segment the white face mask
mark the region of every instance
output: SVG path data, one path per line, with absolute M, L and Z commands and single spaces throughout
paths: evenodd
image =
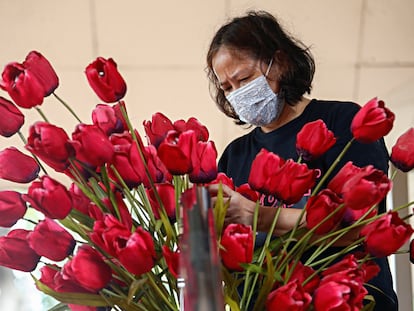
M 273 59 L 272 59 L 267 70 L 266 75 L 262 75 L 230 93 L 226 97 L 238 115 L 241 121 L 257 126 L 264 126 L 269 124 L 277 118 L 282 110 L 283 106 L 283 103 L 273 91 L 267 81 L 266 77 L 271 67 Z

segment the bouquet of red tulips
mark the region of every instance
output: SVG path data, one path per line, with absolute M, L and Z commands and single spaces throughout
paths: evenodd
M 126 84 L 113 60 L 100 57 L 87 66 L 85 71 L 88 83 L 102 102 L 94 106 L 90 123 L 81 122 L 77 115 L 56 93 L 59 83 L 58 77 L 48 60 L 40 53 L 32 50 L 22 63 L 14 62 L 5 65 L 0 85 L 10 98 L 0 97 L 0 135 L 7 137 L 17 134 L 24 140 L 25 151 L 10 146 L 0 152 L 0 179 L 27 185 L 25 193 L 9 190 L 0 191 L 0 226 L 11 228 L 7 235 L 0 237 L 0 266 L 32 273 L 36 288 L 74 310 L 184 310 L 186 299 L 197 299 L 183 295 L 181 283 L 192 286 L 188 273 L 188 249 L 181 244 L 183 230 L 193 230 L 184 215 L 197 203 L 197 188 L 219 183 L 218 197 L 207 221 L 214 226 L 208 237 L 214 239 L 212 259 L 219 258 L 219 286 L 214 289 L 224 296 L 218 310 L 245 310 L 255 300 L 253 310 L 328 310 L 333 296 L 342 298 L 336 304 L 352 310 L 362 310 L 366 291 L 363 285 L 379 271 L 371 259 L 396 253 L 411 237 L 413 230 L 406 220 L 399 217 L 398 210 L 409 207 L 413 202 L 383 214 L 376 214 L 376 205 L 383 200 L 391 188 L 392 180 L 371 166 L 360 168 L 349 162 L 331 179 L 326 189 L 320 189 L 331 170 L 316 183 L 317 173 L 301 161 L 320 156 L 335 143 L 335 137 L 321 120 L 308 123 L 297 137 L 298 163 L 262 149 L 254 161 L 248 183 L 239 187 L 233 186 L 231 178 L 217 172 L 217 152 L 206 127 L 195 118 L 173 121 L 161 113 L 155 113 L 151 119 L 143 123 L 147 142 L 143 140 L 129 120 L 125 102 Z M 283 204 L 293 204 L 300 200 L 309 189 L 313 191 L 300 220 L 292 230 L 282 237 L 273 237 L 269 232 L 263 246 L 255 249 L 256 225 L 224 224 L 224 216 L 229 203 L 220 190 L 223 183 L 254 201 L 259 202 L 259 193 L 273 194 Z M 387 134 L 392 129 L 394 114 L 375 97 L 360 109 L 352 124 L 353 137 L 339 158 L 355 140 L 372 142 Z M 303 263 L 299 260 L 308 247 L 317 245 L 316 256 L 355 227 L 361 228 L 359 237 L 341 253 L 335 254 L 313 268 L 315 259 Z M 54 96 L 79 123 L 69 137 L 66 130 L 48 121 L 40 108 L 46 96 Z M 414 167 L 414 129 L 410 128 L 398 140 L 392 150 L 390 161 L 401 171 L 408 172 Z M 41 119 L 30 126 L 28 135 L 20 133 L 25 117 L 20 108 L 38 110 Z M 46 172 L 51 169 L 72 181 L 68 186 Z M 362 244 L 365 251 L 363 257 L 355 254 L 344 255 Z M 22 229 L 15 226 L 22 219 L 30 223 L 31 229 Z M 28 219 L 28 209 L 37 210 L 38 219 Z M 275 179 L 288 181 L 290 186 L 286 187 Z M 346 213 L 348 218 L 347 225 L 342 224 Z M 277 224 L 277 213 L 271 228 Z M 387 244 L 378 242 L 386 238 Z

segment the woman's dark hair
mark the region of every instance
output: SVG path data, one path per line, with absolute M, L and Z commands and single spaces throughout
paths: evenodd
M 293 38 L 284 31 L 279 23 L 274 16 L 264 11 L 250 11 L 244 16 L 233 18 L 230 22 L 222 26 L 216 33 L 211 42 L 207 55 L 207 74 L 210 81 L 210 92 L 220 110 L 230 117 L 236 119 L 238 124 L 243 124 L 231 106 L 226 99 L 223 91 L 220 87 L 219 82 L 213 70 L 212 63 L 214 57 L 219 49 L 224 46 L 239 52 L 246 53 L 253 58 L 267 63 L 274 57 L 274 64 L 281 69 L 281 75 L 279 79 L 280 90 L 278 93 L 279 98 L 289 105 L 294 105 L 299 102 L 302 96 L 306 93 L 310 93 L 315 69 L 315 65 L 314 60 L 308 48 L 301 42 Z

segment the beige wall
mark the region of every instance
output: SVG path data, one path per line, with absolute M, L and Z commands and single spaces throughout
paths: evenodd
M 99 101 L 88 86 L 83 71 L 87 64 L 99 56 L 114 58 L 127 82 L 128 90 L 125 100 L 132 121 L 142 133 L 142 121 L 150 118 L 153 113 L 160 111 L 174 120 L 194 116 L 207 125 L 220 153 L 230 140 L 240 134 L 241 130 L 236 127 L 217 110 L 208 93 L 208 84 L 204 72 L 206 50 L 214 31 L 229 17 L 249 9 L 266 9 L 277 15 L 290 32 L 312 47 L 317 63 L 317 67 L 312 98 L 352 100 L 362 104 L 375 96 L 382 98 L 397 115 L 396 125 L 386 141 L 390 147 L 403 131 L 414 124 L 413 95 L 414 79 L 414 0 L 289 0 L 256 1 L 232 0 L 179 0 L 175 1 L 107 0 L 0 0 L 0 28 L 2 43 L 0 49 L 0 67 L 11 61 L 22 61 L 30 50 L 38 50 L 49 59 L 57 71 L 62 83 L 56 93 L 66 100 L 85 122 L 90 122 L 90 111 Z M 59 124 L 71 132 L 76 121 L 61 108 L 54 98 L 48 98 L 41 108 L 48 116 L 51 122 Z M 22 132 L 26 135 L 28 127 L 37 118 L 37 113 L 31 109 Z M 0 148 L 12 144 L 21 145 L 17 138 L 0 138 Z

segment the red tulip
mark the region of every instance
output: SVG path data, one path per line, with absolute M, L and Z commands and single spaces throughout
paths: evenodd
M 279 171 L 286 161 L 277 155 L 264 149 L 262 149 L 256 156 L 253 162 L 250 170 L 250 174 L 248 180 L 249 185 L 255 190 L 267 194 L 274 193 L 273 189 L 278 182 L 276 177 Z
M 26 204 L 24 202 L 20 193 L 15 191 L 0 191 L 0 227 L 12 227 L 17 221 L 23 217 L 26 212 L 27 208 Z
M 167 168 L 169 172 L 173 175 L 181 175 L 185 174 L 190 173 L 193 168 L 192 166 L 191 155 L 193 147 L 196 141 L 195 133 L 192 130 L 180 133 L 172 131 L 170 131 L 165 139 L 158 148 L 158 155 L 161 160 Z
M 24 154 L 14 147 L 9 147 L 0 152 L 0 178 L 11 181 L 19 183 L 28 183 L 34 180 L 38 175 L 40 168 L 36 161 L 31 157 L 25 154 Z
M 195 132 L 196 140 L 199 141 L 207 141 L 209 137 L 209 133 L 207 127 L 202 124 L 199 120 L 193 117 L 191 117 L 186 121 L 182 120 L 178 120 L 173 123 L 175 130 L 181 133 L 186 131 L 191 130 Z
M 59 172 L 63 172 L 70 164 L 69 160 L 74 154 L 74 150 L 69 142 L 69 138 L 64 129 L 61 128 L 46 122 L 37 122 L 31 126 L 29 130 L 29 135 L 27 143 L 25 147 L 28 150 L 38 157 L 49 166 Z
M 297 280 L 301 284 L 311 276 L 313 277 L 303 286 L 304 291 L 308 293 L 312 294 L 319 284 L 320 280 L 320 278 L 318 274 L 314 274 L 315 270 L 309 266 L 306 266 L 299 261 L 296 263 L 294 263 L 294 269 L 291 273 L 289 281 L 290 280 Z
M 110 140 L 114 147 L 115 152 L 112 162 L 115 169 L 129 187 L 135 187 L 142 183 L 148 187 L 150 183 L 144 163 L 139 150 L 130 133 L 128 131 L 121 134 L 112 134 Z M 145 159 L 149 173 L 153 181 L 158 183 L 166 181 L 170 179 L 169 174 L 164 165 L 158 157 L 156 153 L 155 147 L 151 146 L 143 147 L 145 146 L 140 145 L 141 152 Z M 114 174 L 114 180 L 119 178 Z
M 23 108 L 30 108 L 42 104 L 43 98 L 51 94 L 57 87 L 59 82 L 56 74 L 47 59 L 43 57 L 40 53 L 33 51 L 27 55 L 26 59 L 22 64 L 15 62 L 9 63 L 5 68 L 2 74 L 2 81 L 0 81 L 0 88 L 6 91 L 17 105 Z
M 389 212 L 384 214 L 379 218 L 363 227 L 360 232 L 361 236 L 365 237 L 365 242 L 364 240 L 366 250 L 375 257 L 383 257 L 388 256 L 395 252 L 409 240 L 414 230 L 408 223 L 406 223 L 399 217 L 397 212 Z
M 189 175 L 189 178 L 192 183 L 207 183 L 216 178 L 217 176 L 217 151 L 214 142 L 212 141 L 205 142 L 201 141 L 197 141 L 193 146 L 192 152 L 191 154 L 192 170 Z
M 29 71 L 21 64 L 13 61 L 6 66 L 2 74 L 2 81 L 0 81 L 0 88 L 6 91 L 15 103 L 22 108 L 30 108 L 42 104 L 45 95 L 43 87 L 41 83 L 33 72 Z
M 340 169 L 336 175 L 332 178 L 327 187 L 336 193 L 340 195 L 342 194 L 342 190 L 345 183 L 347 181 L 353 176 L 361 171 L 361 168 L 357 166 L 353 165 L 354 164 L 350 161 L 349 161 Z
M 144 148 L 144 156 L 145 154 L 149 174 L 154 182 L 157 183 L 167 182 L 172 180 L 172 176 L 168 171 L 166 167 L 159 157 L 156 149 L 154 145 L 149 145 Z M 148 182 L 148 178 L 144 178 L 144 184 L 146 187 L 150 187 L 150 183 Z M 134 151 L 137 151 L 136 147 Z
M 102 220 L 96 220 L 93 227 L 93 231 L 90 235 L 91 240 L 97 245 L 109 254 L 116 257 L 118 250 L 123 246 L 125 241 L 128 240 L 131 235 L 131 231 L 126 225 L 122 223 L 114 216 L 109 214 L 105 214 Z M 121 245 L 119 246 L 119 242 Z
M 170 119 L 163 114 L 159 112 L 152 115 L 152 120 L 143 122 L 144 129 L 147 136 L 148 142 L 153 145 L 157 148 L 164 139 L 169 131 L 175 130 L 174 126 Z
M 269 293 L 266 303 L 266 310 L 283 310 L 302 311 L 306 311 L 310 305 L 312 300 L 311 295 L 305 292 L 298 280 L 288 282 L 286 285 L 280 287 L 273 291 Z
M 76 243 L 72 235 L 57 223 L 49 218 L 47 218 L 37 224 L 32 232 L 28 234 L 28 239 L 30 247 L 38 254 L 55 261 L 60 261 L 72 254 Z
M 163 207 L 165 212 L 169 218 L 176 218 L 176 206 L 175 193 L 175 189 L 173 185 L 168 183 L 163 183 L 161 184 L 155 184 L 155 192 L 153 188 L 147 189 L 147 194 L 150 201 L 152 210 L 155 218 L 160 220 L 160 212 Z M 158 203 L 157 194 L 162 204 L 162 208 L 161 207 L 159 201 Z
M 315 291 L 313 302 L 315 311 L 338 310 L 360 310 L 363 306 L 363 300 L 368 291 L 364 288 L 362 279 L 357 279 L 344 273 L 338 273 L 329 275 L 323 278 L 319 286 Z
M 72 206 L 71 196 L 65 186 L 48 176 L 42 176 L 39 181 L 33 182 L 30 186 L 27 194 L 23 195 L 23 199 L 31 205 L 35 209 L 43 213 L 47 217 L 54 219 L 64 219 L 68 215 L 71 210 Z
M 367 282 L 379 273 L 380 269 L 376 263 L 372 261 L 364 261 L 362 265 L 358 261 L 358 254 L 348 254 L 338 262 L 335 263 L 322 272 L 322 276 L 326 276 L 338 273 L 358 280 L 362 282 Z M 364 256 L 366 254 L 361 252 L 360 256 Z
M 112 160 L 114 153 L 114 147 L 105 134 L 98 126 L 94 125 L 78 124 L 75 130 L 72 134 L 72 139 L 70 142 L 74 148 L 76 153 L 76 159 L 80 161 L 89 167 L 99 167 Z
M 91 292 L 97 292 L 106 286 L 112 278 L 112 273 L 111 269 L 103 260 L 101 255 L 87 244 L 81 246 L 71 260 L 65 264 L 62 271 L 63 277 L 65 279 L 73 280 L 77 284 Z
M 40 269 L 41 277 L 39 281 L 53 290 L 57 292 L 83 293 L 89 293 L 90 291 L 82 287 L 73 280 L 68 278 L 64 277 L 62 273 L 61 268 L 56 265 L 45 265 Z
M 260 194 L 256 191 L 252 189 L 248 183 L 245 183 L 236 188 L 235 190 L 242 195 L 252 201 L 255 202 L 259 200 Z
M 240 263 L 250 263 L 253 258 L 253 232 L 251 226 L 247 226 L 242 224 L 229 224 L 224 230 L 221 238 L 221 242 L 220 255 L 224 265 L 229 269 L 237 271 L 242 271 L 243 269 Z
M 30 231 L 21 229 L 16 229 L 11 231 L 5 236 L 0 237 L 0 266 L 3 266 L 12 269 L 28 272 L 34 271 L 41 257 L 28 245 L 27 236 Z
M 69 193 L 72 201 L 73 208 L 81 212 L 82 214 L 89 215 L 89 207 L 91 203 L 91 201 L 80 189 L 75 183 L 72 183 L 69 189 Z
M 172 251 L 168 246 L 164 245 L 162 247 L 162 251 L 163 257 L 164 257 L 168 267 L 170 273 L 176 278 L 178 277 L 179 270 L 179 266 L 180 252 L 178 251 Z
M 106 59 L 102 57 L 98 57 L 97 59 L 86 67 L 85 72 L 89 84 L 94 91 L 100 99 L 107 103 L 112 103 L 122 99 L 125 95 L 127 89 L 126 84 L 124 80 L 118 71 L 116 62 L 112 58 Z
M 339 225 L 344 214 L 345 210 L 341 204 L 343 204 L 342 199 L 338 197 L 338 195 L 329 189 L 324 189 L 316 195 L 310 197 L 306 205 L 306 228 L 311 229 L 318 226 L 314 233 L 319 234 L 324 234 L 332 230 Z M 332 217 L 327 217 L 333 213 L 334 213 Z
M 392 148 L 391 156 L 390 159 L 394 166 L 404 172 L 408 172 L 414 168 L 414 128 L 412 127 L 399 137 L 396 143 Z
M 377 204 L 383 200 L 391 188 L 392 186 L 392 181 L 381 170 L 375 169 L 371 164 L 361 169 L 361 170 L 344 183 L 342 190 L 342 194 L 346 208 L 357 209 L 365 209 Z
M 53 91 L 57 88 L 59 84 L 59 80 L 57 75 L 53 68 L 47 59 L 43 55 L 36 51 L 31 51 L 27 56 L 23 64 L 27 71 L 31 71 L 36 76 L 40 83 L 43 87 L 44 91 L 44 97 L 46 97 L 53 93 Z
M 290 159 L 286 161 L 275 154 L 262 149 L 257 155 L 252 164 L 248 181 L 249 185 L 255 190 L 265 194 L 270 194 L 275 196 L 286 204 L 293 204 L 298 202 L 303 196 L 307 192 L 314 186 L 317 174 L 316 170 L 309 169 L 306 164 L 299 164 Z
M 146 231 L 139 226 L 136 231 L 126 240 L 122 241 L 118 244 L 117 257 L 123 266 L 130 272 L 136 275 L 140 275 L 149 272 L 153 268 L 155 261 L 156 256 L 154 243 L 151 236 L 149 232 Z
M 124 118 L 117 107 L 120 105 L 124 106 L 124 102 L 121 102 L 113 106 L 104 104 L 98 104 L 92 112 L 92 118 L 93 124 L 97 126 L 108 136 L 113 133 L 121 133 L 126 130 L 128 130 L 128 127 Z
M 24 123 L 24 116 L 18 108 L 10 101 L 0 96 L 0 114 L 2 117 L 0 123 L 0 135 L 5 137 L 9 137 L 13 135 L 18 132 Z
M 336 139 L 333 132 L 329 130 L 324 122 L 319 118 L 318 120 L 305 124 L 299 133 L 297 134 L 296 149 L 299 155 L 306 161 L 311 161 L 319 157 L 332 147 L 336 143 Z
M 409 258 L 411 263 L 414 264 L 414 239 L 412 240 L 411 241 L 409 245 Z
M 212 184 L 217 184 L 222 183 L 220 184 L 226 185 L 233 190 L 235 190 L 235 186 L 232 178 L 227 176 L 226 174 L 222 172 L 218 172 L 217 177 L 208 184 L 214 185 Z
M 371 143 L 381 138 L 386 135 L 391 131 L 395 117 L 394 113 L 387 108 L 382 100 L 378 100 L 378 98 L 373 98 L 364 105 L 357 113 L 354 117 L 351 124 L 351 130 L 353 135 L 356 140 L 365 143 Z

